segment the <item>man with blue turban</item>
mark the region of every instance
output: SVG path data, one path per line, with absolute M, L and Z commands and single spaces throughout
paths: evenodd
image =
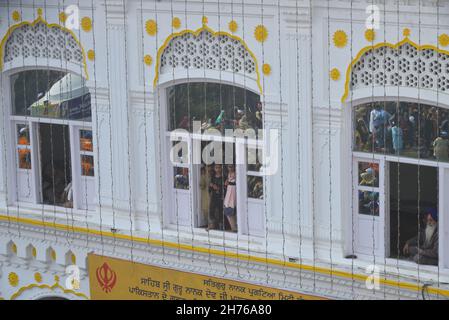
M 414 261 L 419 264 L 428 265 L 438 265 L 438 213 L 437 209 L 433 208 L 429 208 L 425 210 L 426 223 L 426 227 L 419 231 L 419 235 L 407 241 L 405 245 L 403 250 L 404 254 Z

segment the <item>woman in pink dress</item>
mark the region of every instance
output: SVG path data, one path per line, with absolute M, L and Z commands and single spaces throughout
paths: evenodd
M 224 213 L 230 225 L 233 232 L 237 231 L 236 208 L 236 178 L 235 167 L 232 165 L 228 165 L 228 174 L 227 178 L 225 182 L 226 189 L 226 193 L 223 204 L 224 206 Z

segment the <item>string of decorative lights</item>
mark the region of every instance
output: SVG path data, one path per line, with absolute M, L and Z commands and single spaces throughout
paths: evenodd
M 127 126 L 126 130 L 127 140 L 127 166 L 128 190 L 129 212 L 130 234 L 131 246 L 130 251 L 131 257 L 131 261 L 134 262 L 134 239 L 133 214 L 132 197 L 133 195 L 132 190 L 131 166 L 132 166 L 131 147 L 130 131 L 131 125 L 130 115 L 131 108 L 129 102 L 129 90 L 128 86 L 129 80 L 128 50 L 127 27 L 127 13 L 126 0 L 122 0 L 123 19 L 124 41 L 124 59 L 125 81 L 125 86 L 126 92 L 125 96 L 126 102 L 126 120 Z
M 109 47 L 110 49 L 110 38 L 109 17 L 107 0 L 104 0 L 105 27 L 106 53 L 106 81 L 108 85 L 108 112 L 109 146 L 109 163 L 111 194 L 111 200 L 112 222 L 113 246 L 113 253 L 116 254 L 116 247 L 117 243 L 116 234 L 117 230 L 116 225 L 116 216 L 114 199 L 115 193 L 114 189 L 115 187 L 114 183 L 113 166 L 113 144 L 112 142 L 113 138 L 112 121 L 112 99 L 111 97 L 112 93 L 110 88 L 111 80 L 110 63 L 111 65 Z M 99 196 L 101 196 L 101 190 L 99 190 Z
M 281 186 L 281 221 L 282 243 L 282 254 L 283 264 L 282 268 L 283 278 L 283 284 L 285 287 L 286 279 L 286 258 L 285 247 L 286 243 L 285 230 L 285 215 L 284 192 L 284 154 L 283 137 L 284 133 L 283 122 L 283 107 L 282 74 L 282 55 L 281 32 L 281 5 L 280 0 L 278 0 L 277 5 L 278 13 L 277 17 L 278 21 L 278 47 L 279 69 L 279 106 L 280 128 L 280 151 L 281 157 L 280 161 L 281 171 L 280 188 Z
M 160 212 L 161 210 L 160 219 L 160 225 L 162 245 L 162 262 L 165 266 L 167 263 L 165 255 L 166 255 L 165 240 L 165 232 L 164 228 L 165 224 L 164 209 L 163 175 L 163 170 L 162 157 L 163 156 L 159 155 L 159 176 L 160 198 Z M 162 126 L 161 121 L 161 101 L 159 85 L 160 80 L 158 76 L 154 87 L 156 91 L 157 97 L 157 123 L 158 149 L 160 152 L 163 150 L 162 145 L 162 134 L 161 130 Z M 154 1 L 154 12 L 156 24 L 158 21 L 158 7 L 157 5 L 158 1 Z M 155 46 L 157 49 L 159 42 L 158 31 L 155 34 Z M 157 69 L 156 72 L 160 72 Z
M 296 49 L 296 84 L 297 104 L 295 109 L 297 114 L 297 123 L 296 127 L 297 131 L 297 146 L 296 144 L 297 152 L 298 171 L 297 182 L 298 186 L 297 195 L 297 204 L 298 208 L 297 212 L 298 222 L 298 233 L 299 243 L 298 252 L 299 264 L 303 266 L 302 244 L 303 246 L 302 221 L 302 200 L 301 202 L 302 194 L 302 190 L 301 186 L 302 174 L 301 160 L 300 143 L 302 137 L 301 132 L 301 115 L 300 111 L 301 103 L 300 76 L 301 70 L 300 55 L 301 51 L 300 42 L 300 26 L 299 5 L 297 0 L 295 3 L 296 31 L 295 35 Z M 300 267 L 299 272 L 299 287 L 302 288 L 302 270 Z
M 9 207 L 9 186 L 8 182 L 9 180 L 8 176 L 9 168 L 8 164 L 7 145 L 6 133 L 5 124 L 2 127 L 2 146 L 4 169 L 2 176 L 4 173 L 4 185 L 3 187 L 5 191 L 6 210 L 7 220 L 7 232 L 10 237 L 14 234 L 11 231 L 11 213 Z M 7 122 L 6 121 L 7 115 L 5 97 L 5 93 L 3 79 L 3 74 L 0 78 L 0 95 L 1 99 L 2 119 L 3 123 Z M 7 1 L 8 25 L 10 25 L 10 13 L 9 3 Z
M 397 276 L 397 289 L 398 299 L 400 299 L 400 276 L 399 261 L 401 249 L 400 246 L 400 238 L 401 234 L 400 229 L 401 228 L 400 209 L 401 204 L 400 201 L 401 187 L 400 174 L 401 164 L 400 160 L 400 156 L 398 153 L 397 158 L 397 162 L 398 168 L 397 166 L 396 180 L 398 193 L 397 202 L 397 256 L 396 260 Z M 401 2 L 397 1 L 397 13 L 396 11 L 397 19 L 397 39 L 399 42 L 400 36 L 400 3 Z M 398 84 L 397 91 L 396 112 L 399 113 L 400 107 L 400 88 Z M 396 69 L 399 69 L 399 54 L 396 60 Z
M 313 259 L 312 263 L 313 273 L 313 291 L 316 292 L 316 260 L 317 254 L 316 249 L 315 228 L 316 224 L 315 199 L 315 167 L 313 159 L 312 162 L 312 166 L 311 170 L 312 174 L 312 231 L 312 237 Z M 310 44 L 309 52 L 311 81 L 311 97 L 310 108 L 312 120 L 312 128 L 313 128 L 314 119 L 313 121 L 314 113 L 314 80 L 313 47 L 313 22 L 312 24 L 313 16 L 313 4 L 312 0 L 309 0 L 309 6 L 310 28 L 310 36 L 309 40 Z M 314 141 L 314 133 L 312 129 L 311 139 L 312 139 L 311 145 L 312 147 L 312 160 L 315 154 Z
M 350 168 L 351 186 L 351 199 L 350 204 L 351 212 L 350 216 L 351 224 L 351 252 L 349 256 L 351 259 L 351 288 L 352 298 L 355 299 L 355 290 L 354 286 L 355 282 L 354 272 L 355 266 L 354 260 L 356 259 L 355 252 L 355 232 L 354 215 L 355 217 L 354 208 L 354 199 L 356 190 L 354 182 L 354 158 L 352 155 L 351 160 Z M 351 35 L 350 48 L 350 58 L 352 62 L 354 58 L 353 47 L 354 32 L 353 11 L 353 0 L 350 0 L 350 31 Z M 351 112 L 350 127 L 352 128 L 355 117 L 354 112 L 353 99 L 354 101 L 353 94 L 354 96 L 353 90 L 350 90 L 351 97 L 349 102 L 350 112 Z M 350 140 L 350 149 L 351 155 L 354 148 L 355 140 L 351 133 Z
M 330 267 L 330 271 L 331 293 L 334 289 L 333 274 L 333 259 L 332 255 L 333 245 L 333 235 L 332 231 L 333 227 L 332 216 L 332 190 L 333 186 L 332 179 L 332 173 L 333 169 L 331 155 L 332 157 L 332 138 L 331 121 L 332 113 L 331 90 L 331 78 L 329 73 L 327 77 L 328 95 L 328 155 L 329 169 L 328 173 L 329 183 L 329 199 L 328 197 L 329 204 L 329 251 Z M 331 65 L 331 55 L 330 57 L 331 44 L 330 37 L 331 39 L 330 26 L 331 21 L 330 18 L 330 0 L 328 0 L 327 3 L 327 54 L 327 61 L 330 71 Z
M 96 63 L 93 63 L 93 73 L 94 89 L 93 93 L 94 99 L 95 126 L 92 131 L 95 132 L 95 141 L 93 141 L 96 148 L 97 157 L 96 162 L 94 162 L 95 173 L 97 177 L 98 184 L 97 185 L 98 202 L 99 226 L 101 246 L 101 255 L 104 255 L 105 249 L 104 245 L 103 226 L 103 202 L 101 194 L 102 194 L 102 180 L 100 167 L 100 156 L 101 154 L 99 134 L 100 129 L 99 122 L 99 108 L 97 94 L 97 70 Z M 96 37 L 96 24 L 95 13 L 94 0 L 91 0 L 92 31 L 92 49 L 95 54 L 97 52 Z M 72 223 L 74 223 L 73 218 L 72 214 Z
M 269 266 L 268 257 L 268 244 L 269 234 L 268 221 L 267 198 L 267 187 L 265 182 L 263 185 L 264 205 L 265 227 L 265 258 L 266 280 L 267 285 L 270 280 Z M 265 77 L 263 77 L 262 90 L 262 96 L 264 116 L 262 117 L 263 121 L 263 127 L 265 130 L 267 129 L 266 120 L 266 89 Z M 264 0 L 261 0 L 261 26 L 264 26 Z M 262 42 L 261 46 L 262 54 L 262 61 L 265 61 L 265 42 Z M 271 149 L 271 144 L 270 147 Z

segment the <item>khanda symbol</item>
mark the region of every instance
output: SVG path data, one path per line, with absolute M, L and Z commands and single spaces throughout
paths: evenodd
M 117 279 L 116 274 L 109 266 L 106 262 L 102 265 L 103 266 L 97 268 L 96 272 L 96 276 L 99 283 L 105 293 L 109 293 L 115 285 Z

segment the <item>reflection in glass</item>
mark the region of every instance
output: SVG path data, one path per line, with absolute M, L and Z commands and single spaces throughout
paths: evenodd
M 362 186 L 379 187 L 379 164 L 375 163 L 361 162 L 359 164 L 359 185 Z
M 75 120 L 91 121 L 91 101 L 88 89 L 83 78 L 75 74 L 49 70 L 30 70 L 14 74 L 11 78 L 11 87 L 13 94 L 12 102 L 14 115 L 20 115 L 36 117 L 57 118 Z
M 248 198 L 259 199 L 263 199 L 263 179 L 262 177 L 254 176 L 248 176 L 247 178 L 248 192 Z
M 359 214 L 377 216 L 379 216 L 379 193 L 377 192 L 365 191 L 359 191 Z
M 262 106 L 258 95 L 242 88 L 216 83 L 203 83 L 198 82 L 192 83 L 175 85 L 167 90 L 167 99 L 169 107 L 169 130 L 182 129 L 192 132 L 193 128 L 193 121 L 198 121 L 201 125 L 201 130 L 216 129 L 223 133 L 225 129 L 262 129 Z
M 81 165 L 82 175 L 85 176 L 94 176 L 94 161 L 93 156 L 87 155 L 81 155 Z
M 445 109 L 422 104 L 406 102 L 377 102 L 360 105 L 355 107 L 354 128 L 354 151 L 396 155 L 414 158 L 428 159 L 449 162 L 449 111 Z
M 80 150 L 83 151 L 93 152 L 92 131 L 90 130 L 80 130 Z
M 189 169 L 187 168 L 175 167 L 174 170 L 174 187 L 175 189 L 188 190 L 189 188 Z
M 18 145 L 30 145 L 30 140 L 29 129 L 28 125 L 20 124 L 18 124 L 17 127 Z
M 18 154 L 19 166 L 20 169 L 31 169 L 31 150 L 26 148 L 21 148 L 17 149 Z

